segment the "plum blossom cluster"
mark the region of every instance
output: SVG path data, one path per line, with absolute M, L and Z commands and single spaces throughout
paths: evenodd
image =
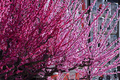
M 119 61 L 119 57 L 110 65 L 106 67 L 105 65 L 113 58 L 118 55 L 120 44 L 118 42 L 118 45 L 113 49 L 109 48 L 116 42 L 120 39 L 118 39 L 112 43 L 107 48 L 107 39 L 113 29 L 108 33 L 106 38 L 104 35 L 105 30 L 101 29 L 102 30 L 98 32 L 97 28 L 98 24 L 98 19 L 103 13 L 107 8 L 108 6 L 103 7 L 98 13 L 98 14 L 94 16 L 92 23 L 90 23 L 90 20 L 92 16 L 89 10 L 91 10 L 95 2 L 90 5 L 87 9 L 83 10 L 81 8 L 83 4 L 80 0 L 1 0 L 0 7 L 0 12 L 1 10 L 0 17 L 0 78 L 4 80 L 4 79 L 21 80 L 25 79 L 26 80 L 31 80 L 37 78 L 37 76 L 42 80 L 47 80 L 47 77 L 53 75 L 54 72 L 60 72 L 58 73 L 67 72 L 76 68 L 79 73 L 83 72 L 84 76 L 81 77 L 84 78 L 89 78 L 89 79 L 95 76 L 98 76 L 102 74 L 107 74 L 104 72 L 108 70 L 117 66 L 118 66 Z M 93 32 L 93 39 L 90 43 L 88 40 L 92 37 L 88 35 L 92 32 L 91 31 Z M 112 17 L 111 21 L 112 21 L 116 13 Z M 100 42 L 100 46 L 98 48 L 97 46 Z M 78 69 L 78 67 L 82 67 L 82 69 Z M 105 23 L 106 22 L 104 22 L 102 26 L 103 27 Z M 106 16 L 105 20 L 108 18 Z M 115 26 L 117 24 L 117 20 L 116 22 Z M 89 69 L 88 71 L 86 70 Z

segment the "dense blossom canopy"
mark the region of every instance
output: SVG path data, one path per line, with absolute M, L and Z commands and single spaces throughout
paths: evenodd
M 38 74 L 41 79 L 45 79 L 49 76 L 53 75 L 54 72 L 59 72 L 61 73 L 66 71 L 67 72 L 76 68 L 78 72 L 84 72 L 82 73 L 86 76 L 82 76 L 85 78 L 88 77 L 93 78 L 91 77 L 102 75 L 100 74 L 105 74 L 105 71 L 109 70 L 111 68 L 117 67 L 119 62 L 119 58 L 117 58 L 111 65 L 105 66 L 108 62 L 116 56 L 118 55 L 118 49 L 120 45 L 119 44 L 113 49 L 111 49 L 111 46 L 119 40 L 119 39 L 112 43 L 107 48 L 108 37 L 111 33 L 113 29 L 110 30 L 105 37 L 104 34 L 106 30 L 100 29 L 102 30 L 98 31 L 98 19 L 104 12 L 107 8 L 108 6 L 102 8 L 96 15 L 92 16 L 91 12 L 88 11 L 92 9 L 92 8 L 95 2 L 90 5 L 87 9 L 83 10 L 81 8 L 83 3 L 81 1 L 77 0 L 1 0 L 0 3 L 0 78 L 3 79 L 16 79 L 16 80 L 20 79 L 20 80 L 24 79 L 29 80 L 35 78 Z M 91 38 L 90 34 L 92 30 L 93 34 L 93 38 L 91 41 L 87 41 L 91 39 Z M 101 23 L 103 29 L 105 23 L 104 21 L 102 24 Z M 91 17 L 93 17 L 93 21 L 91 22 L 90 23 Z M 112 21 L 115 15 L 115 13 L 111 19 L 111 21 Z M 89 66 L 89 72 L 86 72 L 86 68 L 87 70 Z M 78 70 L 77 67 L 82 67 L 82 68 Z M 105 19 L 106 20 L 107 19 L 107 15 Z M 115 26 L 117 24 L 117 20 L 116 22 Z M 98 44 L 100 44 L 99 46 L 98 48 Z

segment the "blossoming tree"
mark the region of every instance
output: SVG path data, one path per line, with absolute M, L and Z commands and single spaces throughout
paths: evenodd
M 81 8 L 83 5 L 81 1 L 79 0 L 27 0 L 29 1 L 21 0 L 1 0 L 0 6 L 0 12 L 1 10 L 0 17 L 0 78 L 4 80 L 4 79 L 21 80 L 25 79 L 26 80 L 30 80 L 35 79 L 37 75 L 42 80 L 46 80 L 48 76 L 52 76 L 54 72 L 58 72 L 60 73 L 65 72 L 69 72 L 70 70 L 77 69 L 78 72 L 83 72 L 84 76 L 81 77 L 85 79 L 90 79 L 94 77 L 94 76 L 98 76 L 102 74 L 107 74 L 104 72 L 108 70 L 117 66 L 119 62 L 119 58 L 117 58 L 112 64 L 107 67 L 105 65 L 112 59 L 116 56 L 117 56 L 119 51 L 118 49 L 120 45 L 119 44 L 111 50 L 111 46 L 119 40 L 119 39 L 111 43 L 111 45 L 107 46 L 108 39 L 107 39 L 110 34 L 113 30 L 114 27 L 108 32 L 106 37 L 105 38 L 104 34 L 107 28 L 105 28 L 105 31 L 103 28 L 105 24 L 105 22 L 102 23 L 102 29 L 99 31 L 97 30 L 98 26 L 98 19 L 103 13 L 107 8 L 108 6 L 104 7 L 99 11 L 97 15 L 94 16 L 92 23 L 90 23 L 91 17 L 92 17 L 91 12 L 89 14 L 87 10 L 91 10 L 95 2 L 88 7 L 87 9 L 83 10 Z M 92 37 L 88 35 L 92 32 L 91 31 L 93 32 L 93 40 L 88 42 L 88 41 Z M 111 21 L 112 21 L 115 15 L 115 13 L 111 19 Z M 78 67 L 82 67 L 82 69 L 78 69 Z M 107 19 L 107 15 L 105 19 L 106 20 Z M 99 44 L 99 47 L 96 46 Z

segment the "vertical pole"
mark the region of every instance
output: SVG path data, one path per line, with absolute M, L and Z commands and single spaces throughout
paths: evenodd
M 87 80 L 90 80 L 90 70 L 88 65 L 88 72 L 89 70 Z
M 120 20 L 119 18 L 118 29 L 118 35 L 116 36 L 120 37 Z M 118 80 L 120 80 L 120 73 L 118 73 Z M 118 65 L 117 70 L 120 71 L 120 66 L 119 67 Z M 120 15 L 120 9 L 118 12 L 118 16 L 120 16 L 119 13 Z M 118 0 L 118 4 L 120 5 L 120 0 Z M 120 57 L 120 53 L 119 51 L 119 55 Z M 119 41 L 120 43 L 120 40 Z M 119 49 L 120 49 L 120 48 L 119 47 Z

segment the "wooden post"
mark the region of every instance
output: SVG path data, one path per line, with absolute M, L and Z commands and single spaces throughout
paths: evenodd
M 78 80 L 79 80 L 80 76 L 79 78 L 79 73 L 75 73 L 75 79 Z

